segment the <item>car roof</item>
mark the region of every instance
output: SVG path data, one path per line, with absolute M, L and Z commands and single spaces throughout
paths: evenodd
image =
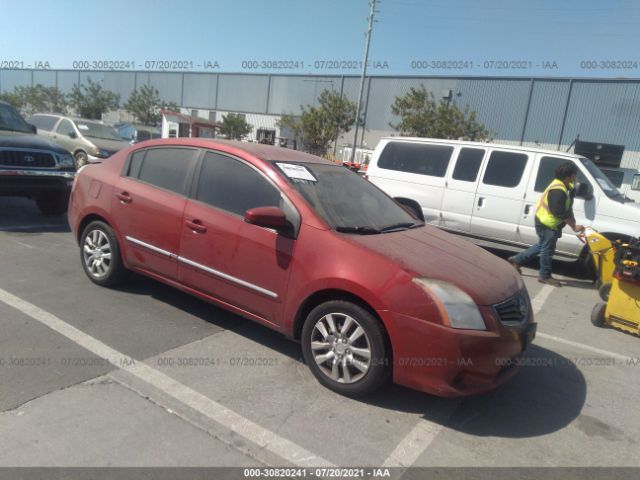
M 442 139 L 436 138 L 391 136 L 393 137 L 383 137 L 380 141 L 400 141 L 412 143 L 443 143 L 457 145 L 484 147 L 494 147 L 527 152 L 536 151 L 534 152 L 543 153 L 556 156 L 563 156 L 577 158 L 583 158 L 583 156 L 573 153 L 556 150 L 552 150 L 535 147 L 530 147 L 490 142 L 480 142 L 461 140 L 456 140 Z
M 227 151 L 235 149 L 246 153 L 265 161 L 274 161 L 336 165 L 337 164 L 329 160 L 297 150 L 250 142 L 246 142 L 231 140 L 224 140 L 204 138 L 171 138 L 167 139 L 158 139 L 145 141 L 142 147 L 147 148 L 155 146 L 192 146 L 202 148 L 209 148 L 225 150 Z

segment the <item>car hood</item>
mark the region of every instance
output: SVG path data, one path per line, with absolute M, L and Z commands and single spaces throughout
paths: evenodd
M 35 134 L 6 131 L 0 131 L 0 148 L 26 148 L 48 150 L 61 154 L 68 154 L 69 152 L 58 145 L 41 136 Z
M 610 217 L 630 222 L 634 222 L 629 225 L 630 232 L 618 232 L 621 233 L 628 233 L 634 236 L 640 235 L 640 203 L 634 202 L 629 202 L 621 203 L 607 198 L 600 201 L 598 207 L 598 212 Z
M 92 137 L 86 137 L 89 141 L 99 148 L 109 151 L 112 154 L 118 151 L 131 146 L 128 142 L 117 140 L 111 140 Z
M 524 285 L 512 266 L 502 259 L 463 239 L 430 226 L 396 232 L 373 235 L 348 235 L 348 240 L 384 256 L 401 266 L 408 272 L 416 276 L 445 281 L 453 284 L 465 291 L 478 305 L 492 305 L 503 301 L 517 292 Z

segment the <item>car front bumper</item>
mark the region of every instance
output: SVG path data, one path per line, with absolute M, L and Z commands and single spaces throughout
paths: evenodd
M 67 191 L 71 189 L 75 176 L 75 172 L 71 171 L 15 169 L 0 168 L 0 195 L 5 195 L 28 196 L 44 192 L 59 191 Z
M 515 327 L 499 326 L 494 330 L 481 331 L 452 328 L 402 314 L 387 311 L 378 313 L 394 324 L 392 343 L 393 347 L 393 375 L 395 383 L 428 393 L 444 397 L 453 397 L 477 394 L 489 391 L 508 381 L 518 370 L 522 362 L 519 360 L 535 335 L 536 326 L 531 315 L 526 321 Z M 491 307 L 480 307 L 483 317 L 498 321 Z

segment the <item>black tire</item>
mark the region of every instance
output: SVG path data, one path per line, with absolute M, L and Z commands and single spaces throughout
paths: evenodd
M 591 315 L 591 320 L 592 324 L 598 327 L 605 327 L 605 317 L 606 303 L 599 303 L 594 306 Z
M 69 192 L 56 192 L 54 193 L 47 193 L 37 197 L 35 200 L 40 211 L 45 215 L 62 215 L 68 210 Z
M 76 169 L 80 169 L 82 166 L 86 165 L 88 161 L 88 157 L 86 153 L 82 151 L 77 151 L 74 156 Z
M 85 273 L 92 282 L 101 286 L 109 287 L 118 285 L 124 281 L 128 276 L 128 271 L 123 264 L 117 239 L 113 230 L 109 225 L 102 221 L 93 221 L 86 226 L 81 236 L 80 245 L 80 253 L 82 266 Z M 108 265 L 104 264 L 104 271 L 98 267 L 92 268 L 93 263 L 91 259 L 90 253 L 85 251 L 85 247 L 98 246 L 103 240 L 106 242 L 104 247 L 99 248 L 101 254 L 108 251 L 110 254 Z M 89 242 L 86 241 L 90 235 Z
M 610 282 L 608 283 L 602 284 L 599 288 L 599 293 L 600 297 L 604 302 L 608 301 L 612 285 Z
M 376 390 L 389 379 L 392 369 L 390 348 L 386 333 L 380 321 L 366 309 L 350 302 L 339 300 L 324 302 L 312 310 L 307 317 L 303 326 L 301 342 L 304 358 L 313 375 L 326 387 L 340 394 L 351 397 L 357 397 L 369 394 Z M 370 359 L 368 368 L 364 374 L 354 367 L 347 366 L 346 369 L 356 373 L 352 378 L 352 383 L 339 382 L 331 378 L 325 369 L 329 369 L 329 360 L 320 365 L 316 362 L 311 344 L 319 331 L 314 327 L 330 313 L 335 320 L 336 332 L 339 335 L 348 315 L 353 321 L 345 335 L 350 333 L 354 327 L 360 326 L 364 332 L 353 344 L 349 344 L 353 348 L 361 347 L 365 341 L 370 353 Z M 355 358 L 347 345 L 341 348 L 347 348 L 345 357 Z M 337 367 L 345 377 L 345 368 L 343 364 Z M 357 375 L 362 376 L 356 380 Z

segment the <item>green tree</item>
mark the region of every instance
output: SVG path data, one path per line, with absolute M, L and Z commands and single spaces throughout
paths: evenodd
M 66 113 L 67 103 L 64 94 L 56 87 L 46 87 L 40 84 L 33 86 L 16 86 L 13 93 L 5 93 L 0 95 L 0 99 L 7 101 L 20 110 L 24 115 L 28 115 L 38 112 L 45 112 Z
M 89 119 L 101 119 L 103 114 L 109 111 L 117 109 L 119 105 L 120 96 L 111 91 L 104 89 L 100 83 L 92 81 L 88 76 L 87 82 L 79 87 L 77 85 L 73 87 L 72 91 L 68 96 L 69 106 L 73 108 L 79 116 Z
M 45 87 L 40 84 L 33 86 L 23 86 L 14 88 L 16 93 L 21 99 L 22 103 L 21 111 L 27 115 L 38 112 L 45 112 L 66 113 L 67 103 L 64 94 L 56 87 Z
M 21 110 L 23 105 L 22 99 L 19 95 L 15 93 L 15 88 L 13 92 L 4 92 L 0 93 L 0 100 L 8 103 L 18 110 Z
M 160 111 L 164 110 L 179 111 L 178 105 L 173 102 L 165 102 L 160 99 L 159 91 L 155 87 L 144 85 L 138 89 L 134 90 L 127 101 L 124 105 L 125 110 L 133 115 L 136 121 L 141 124 L 151 126 L 157 126 L 161 121 L 162 117 Z
M 318 97 L 319 107 L 309 106 L 301 108 L 302 114 L 297 118 L 290 114 L 283 114 L 278 122 L 278 127 L 290 129 L 294 134 L 306 147 L 310 152 L 319 155 L 325 155 L 332 143 L 336 142 L 340 135 L 348 132 L 355 122 L 356 110 L 356 104 L 337 93 L 329 90 L 324 90 Z
M 219 124 L 219 132 L 227 138 L 232 139 L 240 140 L 247 135 L 253 130 L 253 126 L 247 123 L 246 119 L 242 115 L 231 113 L 229 113 L 225 116 L 224 116 Z
M 391 107 L 391 112 L 401 120 L 396 124 L 388 124 L 405 136 L 409 136 L 454 139 L 462 139 L 480 141 L 488 138 L 490 133 L 483 124 L 477 121 L 475 112 L 470 110 L 468 104 L 462 111 L 454 104 L 450 104 L 446 100 L 436 101 L 432 93 L 428 92 L 425 87 L 416 88 L 411 87 L 406 96 L 396 97 Z

